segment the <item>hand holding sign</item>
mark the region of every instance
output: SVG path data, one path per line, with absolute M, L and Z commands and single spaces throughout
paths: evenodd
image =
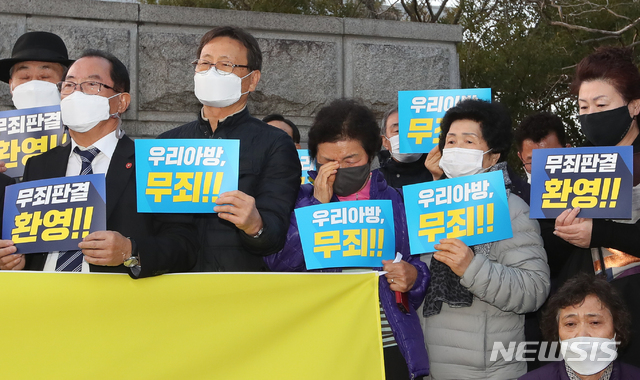
M 556 218 L 554 234 L 566 241 L 580 248 L 589 248 L 590 246 L 593 223 L 591 218 L 577 218 L 577 216 L 581 210 L 579 207 L 572 209 L 568 209 L 564 211 Z
M 238 189 L 239 163 L 239 140 L 223 139 L 168 139 L 164 140 L 135 140 L 136 155 L 137 200 L 138 212 L 163 213 L 212 213 L 213 205 L 221 194 Z
M 390 284 L 391 290 L 404 293 L 411 290 L 417 278 L 417 268 L 405 261 L 394 263 L 394 260 L 383 260 L 383 270 L 387 272 L 385 276 Z
M 474 257 L 474 252 L 465 243 L 458 239 L 454 238 L 440 239 L 440 244 L 437 244 L 433 247 L 437 250 L 434 254 L 434 258 L 451 268 L 451 269 L 457 276 L 462 277 Z
M 92 174 L 83 176 L 63 177 L 20 183 L 6 187 L 3 230 L 3 237 L 15 244 L 16 251 L 24 254 L 55 251 L 77 250 L 80 242 L 92 232 L 106 230 L 105 179 L 104 174 Z
M 14 255 L 17 249 L 16 248 L 11 240 L 0 240 L 0 270 L 20 270 L 24 268 L 25 264 L 25 260 L 23 255 Z
M 219 213 L 219 218 L 229 221 L 234 224 L 238 228 L 250 236 L 256 236 L 263 227 L 263 222 L 259 212 L 255 205 L 255 198 L 238 190 L 223 193 L 215 202 L 219 205 L 214 207 L 214 211 Z
M 105 266 L 117 266 L 123 263 L 125 259 L 132 255 L 132 245 L 130 240 L 119 233 L 115 231 L 97 231 L 86 236 L 77 246 L 83 251 L 85 261 L 90 264 Z

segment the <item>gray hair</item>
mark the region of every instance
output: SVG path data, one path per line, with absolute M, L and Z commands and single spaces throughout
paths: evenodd
M 398 107 L 393 107 L 395 108 L 390 109 L 384 113 L 383 117 L 381 121 L 380 129 L 381 131 L 381 135 L 386 137 L 386 123 L 389 117 L 393 114 L 398 112 Z

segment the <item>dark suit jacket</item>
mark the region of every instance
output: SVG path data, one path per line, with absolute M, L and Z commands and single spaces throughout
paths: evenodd
M 133 278 L 153 276 L 168 272 L 188 272 L 195 264 L 197 247 L 197 232 L 191 215 L 177 214 L 153 214 L 137 212 L 134 143 L 129 137 L 125 136 L 119 140 L 110 162 L 106 177 L 106 205 L 107 229 L 118 232 L 136 242 L 141 265 L 141 272 L 137 275 L 121 265 L 115 267 L 90 265 L 90 272 L 116 272 L 129 273 Z M 28 160 L 25 166 L 23 181 L 37 180 L 65 176 L 69 156 L 71 152 L 71 144 L 67 143 Z M 26 270 L 43 270 L 46 261 L 47 253 L 26 255 Z

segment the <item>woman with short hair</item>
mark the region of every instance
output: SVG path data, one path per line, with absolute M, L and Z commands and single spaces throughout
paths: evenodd
M 466 100 L 448 110 L 442 121 L 439 148 L 442 154 L 438 165 L 450 179 L 491 171 L 502 171 L 506 189 L 513 236 L 508 239 L 469 247 L 459 239 L 451 238 L 443 239 L 435 246 L 436 252 L 422 257 L 429 265 L 433 277 L 425 299 L 423 328 L 430 361 L 432 379 L 515 379 L 527 372 L 526 362 L 506 361 L 502 357 L 492 361 L 491 353 L 495 346 L 507 347 L 513 342 L 524 342 L 524 313 L 535 311 L 544 303 L 550 289 L 549 270 L 538 223 L 529 218 L 529 206 L 510 190 L 511 182 L 507 173 L 506 159 L 511 145 L 511 121 L 508 111 L 500 105 L 479 100 Z
M 549 300 L 544 310 L 541 326 L 546 339 L 551 342 L 559 342 L 561 346 L 560 352 L 564 360 L 554 362 L 523 376 L 520 380 L 530 380 L 541 379 L 548 380 L 617 380 L 640 379 L 640 369 L 616 360 L 618 346 L 623 349 L 628 343 L 631 325 L 629 313 L 624 302 L 613 286 L 602 277 L 581 273 L 566 282 Z M 556 345 L 551 345 L 550 357 L 554 355 Z
M 392 200 L 395 234 L 395 252 L 402 253 L 402 261 L 395 263 L 391 260 L 381 261 L 380 267 L 372 269 L 388 272 L 379 279 L 379 291 L 386 380 L 415 379 L 429 374 L 429 364 L 418 316 L 416 310 L 423 300 L 430 277 L 427 267 L 418 257 L 410 255 L 405 211 L 401 192 L 387 185 L 382 174 L 377 170 L 371 171 L 371 162 L 381 148 L 380 130 L 372 111 L 355 100 L 339 99 L 319 111 L 308 134 L 308 148 L 311 159 L 317 161 L 317 172 L 311 170 L 309 174 L 314 183 L 301 185 L 295 208 L 333 202 L 367 200 Z M 307 271 L 303 255 L 296 216 L 292 213 L 290 226 L 284 248 L 280 252 L 264 258 L 272 271 Z M 408 293 L 409 313 L 402 312 L 396 302 L 394 292 Z M 327 272 L 338 272 L 346 270 L 341 267 L 321 270 Z
M 629 48 L 603 47 L 582 60 L 578 65 L 572 87 L 573 93 L 578 95 L 579 117 L 582 131 L 588 139 L 588 145 L 601 146 L 632 146 L 634 154 L 634 168 L 632 198 L 632 220 L 592 219 L 580 218 L 580 208 L 568 209 L 556 218 L 555 233 L 561 240 L 569 257 L 560 277 L 567 279 L 579 272 L 604 274 L 625 300 L 635 325 L 640 324 L 640 303 L 637 298 L 640 293 L 640 132 L 637 117 L 640 113 L 640 73 L 633 60 L 632 52 Z M 625 351 L 621 353 L 621 360 L 640 367 L 640 328 L 634 327 L 633 338 Z

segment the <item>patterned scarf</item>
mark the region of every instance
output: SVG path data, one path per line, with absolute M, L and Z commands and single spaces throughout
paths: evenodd
M 445 264 L 432 257 L 430 266 L 431 278 L 431 282 L 427 290 L 423 310 L 424 318 L 441 313 L 442 302 L 446 302 L 451 307 L 468 307 L 472 305 L 473 299 L 473 294 L 466 288 L 460 284 L 460 278 Z M 511 181 L 508 175 L 506 162 L 501 162 L 489 168 L 488 172 L 502 170 L 504 179 L 507 196 L 509 197 Z M 487 256 L 491 249 L 493 243 L 485 243 L 477 245 L 471 247 L 475 255 L 482 255 Z

